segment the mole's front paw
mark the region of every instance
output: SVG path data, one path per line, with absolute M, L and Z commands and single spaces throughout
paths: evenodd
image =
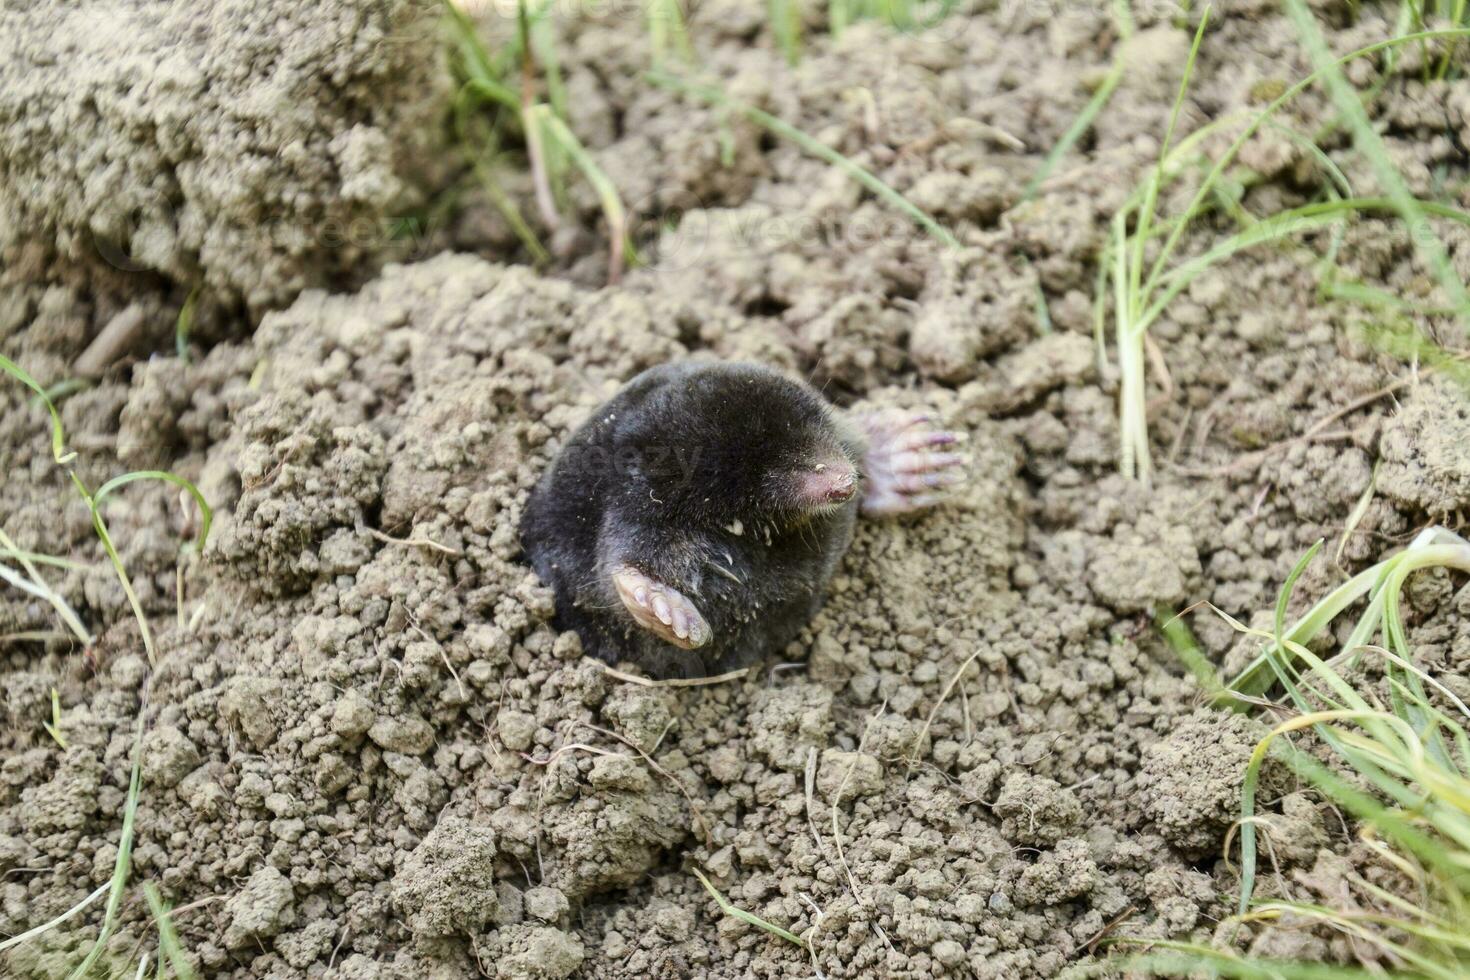
M 932 416 L 922 412 L 890 410 L 863 415 L 856 420 L 868 437 L 868 449 L 863 464 L 865 484 L 861 509 L 864 514 L 881 517 L 907 514 L 933 506 L 944 499 L 946 490 L 964 481 L 966 458 L 961 454 L 938 449 L 962 441 L 963 434 L 931 428 Z
M 611 576 L 620 600 L 638 624 L 672 645 L 688 650 L 704 646 L 712 637 L 712 629 L 692 602 L 679 591 L 646 575 L 632 566 L 622 565 Z

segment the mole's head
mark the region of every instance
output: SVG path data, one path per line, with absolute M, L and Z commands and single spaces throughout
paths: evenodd
M 764 368 L 748 365 L 713 365 L 687 375 L 687 383 L 666 385 L 651 393 L 620 434 L 621 446 L 632 449 L 630 457 L 644 462 L 636 478 L 646 483 L 650 504 L 670 518 L 705 526 L 755 526 L 762 523 L 791 528 L 847 505 L 860 491 L 857 458 L 839 435 L 831 408 L 815 390 Z

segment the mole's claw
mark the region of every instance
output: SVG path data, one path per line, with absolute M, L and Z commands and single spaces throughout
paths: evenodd
M 920 426 L 927 426 L 934 420 L 933 415 L 926 411 L 909 412 L 901 411 L 894 415 L 895 420 L 892 431 L 896 433 L 903 433 Z
M 612 582 L 620 600 L 637 625 L 673 645 L 686 650 L 702 646 L 712 638 L 712 630 L 692 602 L 676 589 L 652 578 L 632 566 L 622 565 L 611 574 Z
M 953 444 L 963 440 L 963 434 L 954 432 L 927 430 L 905 432 L 892 441 L 891 452 L 902 453 L 938 446 Z
M 893 457 L 890 466 L 896 473 L 914 473 L 940 470 L 961 465 L 966 461 L 961 454 L 949 452 L 922 453 L 918 452 L 906 452 Z
M 928 425 L 932 420 L 928 413 L 887 411 L 872 414 L 858 419 L 870 440 L 864 461 L 865 493 L 861 508 L 866 515 L 889 516 L 909 513 L 931 507 L 946 498 L 942 491 L 964 481 L 969 460 L 962 453 L 934 450 L 964 441 L 965 433 L 933 429 Z
M 896 474 L 893 478 L 893 484 L 900 493 L 911 495 L 927 490 L 956 484 L 964 480 L 964 474 L 949 470 L 930 470 L 925 471 Z

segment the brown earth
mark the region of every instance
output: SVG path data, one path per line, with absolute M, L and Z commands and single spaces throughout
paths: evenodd
M 646 84 L 643 23 L 614 11 L 562 25 L 562 54 L 577 128 L 632 205 L 642 264 L 607 289 L 595 198 L 579 188 L 555 269 L 532 271 L 481 201 L 434 234 L 462 250 L 386 268 L 355 292 L 330 292 L 344 255 L 314 253 L 284 279 L 261 251 L 230 275 L 199 245 L 172 254 L 260 315 L 184 362 L 172 350 L 171 315 L 192 279 L 163 266 L 106 289 L 150 297 L 148 341 L 61 408 L 89 487 L 124 469 L 166 467 L 197 481 L 218 517 L 205 555 L 178 557 L 198 518 L 161 484 L 130 485 L 103 509 L 159 642 L 151 673 L 125 596 L 20 387 L 0 388 L 0 519 L 21 547 L 90 563 L 45 574 L 99 636 L 87 651 L 60 639 L 0 645 L 0 933 L 15 934 L 67 910 L 112 875 L 138 712 L 146 725 L 133 872 L 173 903 L 182 944 L 202 975 L 225 977 L 1057 976 L 1099 955 L 1104 934 L 1210 940 L 1237 883 L 1221 855 L 1256 726 L 1210 709 L 1152 621 L 1202 599 L 1249 621 L 1319 536 L 1330 543 L 1298 584 L 1298 606 L 1435 521 L 1456 522 L 1470 503 L 1463 392 L 1364 343 L 1357 308 L 1318 301 L 1313 264 L 1328 238 L 1233 258 L 1196 281 L 1151 332 L 1169 369 L 1151 420 L 1161 470 L 1151 491 L 1117 476 L 1116 372 L 1094 354 L 1091 294 L 1108 219 L 1157 154 L 1189 29 L 1140 13 L 1125 80 L 1094 130 L 1029 202 L 1022 190 L 1102 77 L 1119 41 L 1105 8 L 980 3 L 915 36 L 860 23 L 834 42 L 814 27 L 794 69 L 773 52 L 758 5 L 701 5 L 690 28 L 706 65 L 725 87 L 868 167 L 952 229 L 964 245 L 950 252 L 835 170 L 744 122 Z M 813 378 L 841 405 L 925 405 L 971 438 L 972 480 L 950 507 L 917 520 L 862 526 L 823 610 L 787 650 L 733 681 L 695 689 L 648 688 L 610 675 L 549 626 L 551 596 L 521 561 L 515 527 L 527 492 L 561 442 L 592 407 L 643 367 L 684 356 L 758 360 Z M 1415 191 L 1464 196 L 1470 81 L 1424 83 L 1416 48 L 1405 48 L 1372 108 Z M 1272 3 L 1233 3 L 1206 36 L 1182 127 L 1227 115 L 1308 69 Z M 11 270 L 0 351 L 53 382 L 111 317 L 90 284 L 61 272 Z M 1329 806 L 1270 770 L 1262 794 L 1277 866 L 1260 887 L 1324 894 L 1363 857 Z M 1470 591 L 1428 576 L 1411 591 L 1415 645 L 1445 683 L 1469 697 Z M 1343 235 L 1337 261 L 1355 277 L 1414 297 L 1429 290 L 1407 235 L 1388 221 L 1361 220 Z M 1242 157 L 1262 180 L 1241 193 L 1259 214 L 1307 200 L 1324 178 L 1298 144 L 1268 131 Z M 8 954 L 9 976 L 62 977 L 98 935 L 102 906 Z M 139 893 L 126 902 L 98 975 L 130 975 L 156 939 Z M 1254 950 L 1346 958 L 1345 942 L 1279 928 L 1219 937 Z M 16 208 L 29 230 L 70 228 L 86 204 L 63 185 Z M 1343 51 L 1389 33 L 1389 13 L 1322 4 Z M 1230 672 L 1254 652 L 1218 618 L 1190 618 L 1209 659 Z M 0 591 L 0 635 L 60 628 L 47 604 Z M 810 953 L 720 912 L 691 869 L 700 868 L 733 903 L 806 938 Z M 1310 93 L 1283 120 L 1310 133 L 1331 115 Z M 1339 134 L 1325 144 L 1353 182 L 1372 185 Z M 1207 220 L 1185 238 L 1199 252 L 1232 226 Z M 1461 276 L 1470 276 L 1470 240 L 1444 229 Z M 57 689 L 66 751 L 43 730 Z M 1337 543 L 1378 467 L 1374 495 L 1352 533 Z M 117 143 L 134 166 L 149 134 Z M 1358 84 L 1377 82 L 1381 61 L 1355 67 Z M 53 230 L 24 247 L 56 250 Z

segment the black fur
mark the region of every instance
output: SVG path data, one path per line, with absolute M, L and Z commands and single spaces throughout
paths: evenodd
M 577 630 L 587 651 L 610 662 L 630 660 L 656 676 L 703 676 L 743 666 L 788 642 L 820 605 L 826 584 L 851 541 L 859 496 L 818 513 L 800 503 L 794 491 L 796 475 L 825 460 L 845 459 L 857 468 L 862 448 L 858 437 L 844 429 L 819 393 L 807 386 L 755 365 L 682 363 L 660 366 L 641 373 L 604 405 L 571 437 L 531 495 L 520 526 L 522 544 L 539 576 L 555 589 L 558 627 Z M 680 591 L 698 607 L 713 630 L 713 639 L 700 649 L 684 651 L 639 628 L 617 598 L 609 572 L 625 562 Z

